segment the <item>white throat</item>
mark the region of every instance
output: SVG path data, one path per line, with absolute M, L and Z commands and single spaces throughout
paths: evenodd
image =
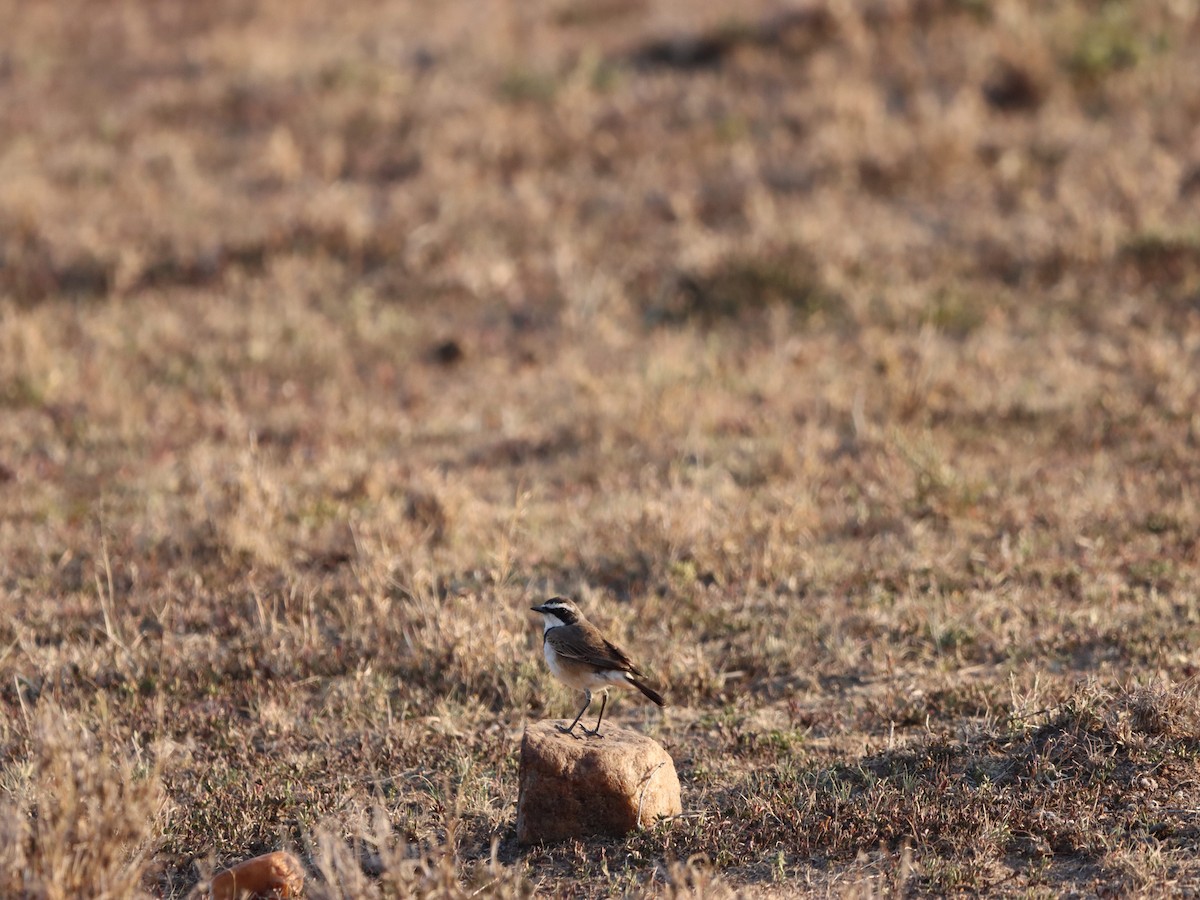
M 544 620 L 544 629 L 543 634 L 545 634 L 548 630 L 565 625 L 566 623 L 553 613 L 549 612 L 542 613 Z

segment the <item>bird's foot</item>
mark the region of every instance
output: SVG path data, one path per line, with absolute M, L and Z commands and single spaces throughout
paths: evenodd
M 599 733 L 599 728 L 591 730 L 587 729 L 583 726 L 582 731 L 589 737 L 593 737 L 599 739 L 603 738 L 603 735 Z
M 573 734 L 574 724 L 570 727 L 565 727 L 560 724 L 556 723 L 556 727 L 559 732 L 565 734 Z M 586 728 L 584 730 L 586 733 Z

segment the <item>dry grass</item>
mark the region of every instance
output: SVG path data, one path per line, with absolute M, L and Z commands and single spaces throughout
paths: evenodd
M 157 768 L 169 757 L 155 753 L 153 762 L 146 762 L 143 748 L 135 746 L 123 757 L 81 724 L 45 702 L 36 717 L 25 716 L 24 743 L 4 768 L 3 796 L 0 800 L 0 892 L 5 896 L 126 898 L 145 896 L 142 881 L 153 843 L 165 819 L 163 790 Z
M 1200 155 L 1200 10 L 1180 0 L 1039 3 L 948 0 L 708 4 L 637 0 L 502 3 L 14 4 L 0 8 L 0 320 L 0 894 L 184 897 L 217 866 L 284 846 L 306 859 L 316 896 L 734 895 L 1174 893 L 1200 876 L 1196 649 L 1200 635 Z M 519 851 L 513 841 L 517 739 L 526 720 L 564 713 L 572 701 L 543 672 L 530 598 L 573 593 L 649 667 L 670 698 L 664 714 L 624 700 L 613 715 L 661 740 L 678 762 L 688 815 L 626 839 Z

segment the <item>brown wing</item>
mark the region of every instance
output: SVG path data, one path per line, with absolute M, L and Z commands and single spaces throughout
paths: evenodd
M 550 643 L 560 656 L 602 668 L 629 672 L 635 675 L 642 675 L 640 671 L 635 668 L 626 653 L 593 628 L 582 628 L 577 625 L 555 627 L 545 633 L 545 640 Z

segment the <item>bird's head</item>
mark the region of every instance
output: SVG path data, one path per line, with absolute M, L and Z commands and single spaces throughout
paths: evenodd
M 570 625 L 582 620 L 583 616 L 576 604 L 569 599 L 561 597 L 554 597 L 537 606 L 531 607 L 532 611 L 539 613 L 544 617 L 545 629 L 566 625 Z

